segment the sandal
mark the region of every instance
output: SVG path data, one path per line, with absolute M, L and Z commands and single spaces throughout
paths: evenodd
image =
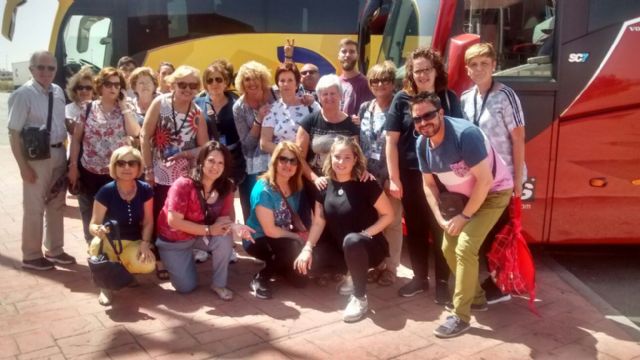
M 169 271 L 166 270 L 168 269 L 165 269 L 161 262 L 157 262 L 156 265 L 156 277 L 158 277 L 158 279 L 164 281 L 169 280 Z
M 378 282 L 383 272 L 384 271 L 377 268 L 371 268 L 373 269 L 369 269 L 367 275 L 367 283 L 374 283 Z
M 396 275 L 393 271 L 386 269 L 384 270 L 383 270 L 378 279 L 377 282 L 380 286 L 390 286 L 395 283 L 396 279 Z
M 223 287 L 217 287 L 211 286 L 211 290 L 215 292 L 221 300 L 227 301 L 231 301 L 233 298 L 233 293 L 230 289 Z

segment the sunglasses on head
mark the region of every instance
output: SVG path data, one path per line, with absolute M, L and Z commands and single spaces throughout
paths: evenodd
M 300 74 L 304 76 L 309 75 L 311 75 L 316 73 L 319 71 L 313 70 L 307 70 L 305 71 L 301 71 Z
M 115 87 L 116 88 L 120 88 L 121 86 L 120 82 L 113 82 L 106 80 L 104 81 L 103 82 L 103 86 L 107 88 L 111 88 Z
M 217 83 L 223 83 L 224 81 L 225 80 L 221 77 L 214 77 L 212 78 L 208 78 L 206 81 L 207 84 L 211 84 L 215 81 Z
M 51 72 L 55 71 L 56 69 L 56 67 L 52 65 L 45 65 L 39 64 L 41 65 L 36 65 L 35 67 L 38 71 L 42 71 L 47 70 Z
M 289 164 L 293 166 L 294 166 L 298 165 L 298 161 L 296 157 L 290 158 L 283 155 L 279 155 L 277 159 L 283 165 L 288 163 Z
M 74 87 L 75 92 L 76 91 L 90 91 L 94 88 L 90 85 L 86 85 L 84 86 L 82 85 L 78 85 Z
M 125 167 L 125 165 L 132 168 L 133 167 L 141 165 L 139 160 L 117 160 L 116 162 L 116 166 L 121 167 Z
M 376 85 L 389 84 L 393 81 L 391 79 L 387 78 L 378 78 L 376 79 L 372 79 L 368 82 L 372 85 Z
M 177 82 L 177 85 L 179 89 L 183 90 L 187 89 L 187 87 L 192 90 L 196 90 L 199 88 L 199 84 L 196 82 L 189 83 L 185 82 Z
M 416 123 L 417 124 L 423 121 L 429 121 L 433 119 L 438 115 L 439 109 L 436 109 L 425 113 L 421 115 L 416 116 L 412 118 L 415 124 Z

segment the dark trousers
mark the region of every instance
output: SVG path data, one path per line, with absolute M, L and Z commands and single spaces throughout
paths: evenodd
M 403 193 L 402 202 L 407 232 L 406 241 L 407 239 L 411 264 L 414 274 L 417 278 L 427 280 L 428 274 L 429 235 L 434 242 L 435 276 L 437 281 L 448 281 L 450 272 L 442 252 L 443 231 L 436 222 L 426 199 L 423 188 L 422 174 L 419 170 L 409 169 L 402 169 L 400 175 L 401 181 L 403 188 Z
M 252 256 L 265 262 L 265 267 L 258 273 L 261 278 L 270 279 L 275 273 L 283 276 L 295 286 L 300 287 L 306 285 L 306 277 L 294 270 L 293 264 L 302 249 L 303 245 L 298 240 L 289 238 L 280 238 L 262 237 L 257 239 L 252 243 L 244 240 L 245 251 Z
M 81 185 L 81 190 L 78 196 L 78 201 L 83 227 L 84 236 L 87 243 L 90 243 L 94 236 L 89 231 L 89 227 L 93 211 L 93 205 L 96 193 L 100 190 L 101 187 L 114 180 L 107 174 L 96 174 L 87 170 L 79 164 L 79 169 Z
M 155 184 L 154 189 L 154 200 L 153 207 L 154 225 L 152 241 L 155 243 L 157 238 L 157 234 L 155 225 L 157 222 L 158 217 L 164 205 L 168 195 L 168 192 L 171 186 L 167 185 Z M 159 251 L 156 245 L 152 248 L 157 260 L 161 260 Z

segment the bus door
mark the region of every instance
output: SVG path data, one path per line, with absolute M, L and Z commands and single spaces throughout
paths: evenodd
M 83 65 L 90 65 L 96 74 L 103 67 L 115 65 L 117 59 L 114 59 L 114 54 L 120 52 L 122 48 L 126 48 L 123 37 L 127 30 L 127 25 L 114 16 L 122 6 L 122 1 L 102 2 L 82 0 L 77 0 L 69 4 L 65 2 L 61 2 L 60 8 L 54 24 L 54 32 L 58 30 L 55 53 L 59 63 L 59 68 L 63 70 L 57 73 L 56 83 L 65 84 L 68 78 L 79 70 Z M 68 7 L 65 12 L 62 3 L 66 3 Z
M 640 74 L 636 59 L 640 49 L 640 2 L 631 0 L 610 1 L 602 0 L 558 1 L 558 80 L 559 88 L 556 102 L 557 138 L 552 210 L 550 216 L 549 241 L 553 243 L 587 243 L 610 244 L 638 243 L 640 239 L 638 228 L 640 221 L 640 88 Z
M 534 242 L 543 242 L 546 238 L 546 218 L 551 205 L 551 190 L 553 127 L 553 120 L 556 116 L 555 103 L 558 91 L 557 72 L 552 45 L 555 9 L 545 0 L 508 0 L 492 1 L 473 0 L 464 2 L 463 32 L 479 35 L 481 42 L 489 42 L 494 45 L 498 58 L 495 79 L 514 89 L 520 99 L 525 117 L 526 131 L 526 163 L 528 177 L 524 185 L 522 197 L 523 203 L 523 227 L 528 240 Z

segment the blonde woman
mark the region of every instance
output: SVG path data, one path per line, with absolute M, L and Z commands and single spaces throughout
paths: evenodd
M 95 95 L 93 84 L 94 73 L 88 65 L 81 68 L 80 71 L 75 74 L 70 78 L 66 88 L 66 93 L 71 102 L 65 106 L 65 123 L 69 134 L 73 135 L 73 129 L 81 114 L 82 114 L 82 110 L 86 108 L 86 104 L 94 99 Z
M 89 252 L 91 256 L 98 256 L 101 241 L 103 250 L 112 262 L 117 259 L 112 247 L 106 239 L 108 231 L 102 224 L 108 220 L 116 220 L 119 225 L 123 249 L 120 259 L 127 270 L 131 273 L 147 273 L 152 272 L 155 266 L 155 257 L 151 249 L 151 243 L 153 228 L 153 190 L 148 184 L 138 179 L 142 173 L 142 160 L 140 152 L 131 146 L 124 146 L 117 149 L 112 153 L 109 164 L 109 173 L 113 181 L 106 184 L 96 194 L 89 230 L 94 237 L 91 243 Z M 110 305 L 113 293 L 101 288 L 99 299 L 101 305 Z
M 239 191 L 243 214 L 245 219 L 249 217 L 250 205 L 249 196 L 258 176 L 268 169 L 269 155 L 261 150 L 259 145 L 262 126 L 262 122 L 270 109 L 270 104 L 275 101 L 271 89 L 271 76 L 266 66 L 255 61 L 249 61 L 239 68 L 234 84 L 241 95 L 233 106 L 233 114 L 237 132 L 242 146 L 242 150 L 246 163 L 247 176 L 240 186 Z

